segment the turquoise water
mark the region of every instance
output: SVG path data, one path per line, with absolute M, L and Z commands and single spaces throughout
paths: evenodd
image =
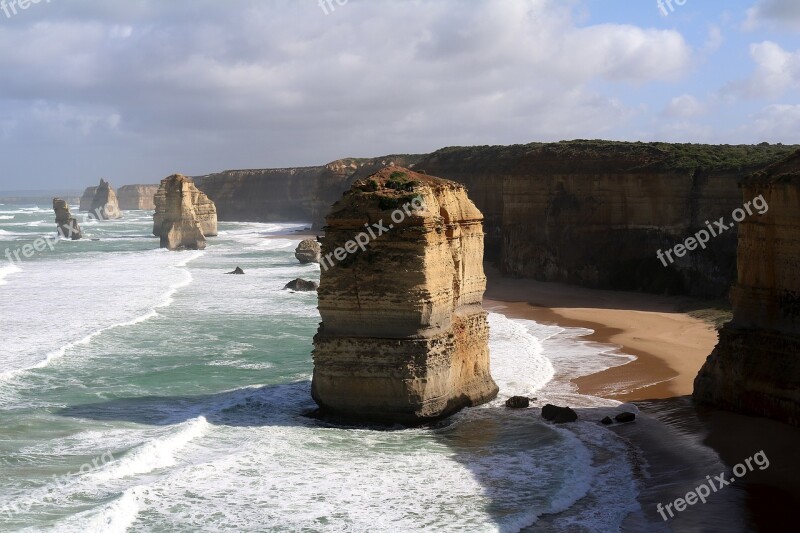
M 542 422 L 532 411 L 510 412 L 501 406 L 507 397 L 520 393 L 602 412 L 619 404 L 576 394 L 569 379 L 629 360 L 579 338 L 588 333 L 490 315 L 493 375 L 501 388 L 500 398 L 488 406 L 467 410 L 434 427 L 386 431 L 337 427 L 303 416 L 315 406 L 310 397 L 311 340 L 319 321 L 315 294 L 285 292 L 282 287 L 293 278 L 319 279 L 318 265 L 299 265 L 292 253 L 300 239 L 285 235 L 303 225 L 225 223 L 204 252 L 163 252 L 150 234 L 152 213 L 133 211 L 119 221 L 83 222 L 84 241 L 63 241 L 15 265 L 0 262 L 0 300 L 5 321 L 0 342 L 0 531 L 516 531 L 546 519 L 549 527 L 614 530 L 628 513 L 640 510 L 629 447 L 613 433 L 589 421 L 559 428 Z M 17 249 L 55 231 L 52 211 L 46 206 L 0 206 L 0 252 Z M 226 276 L 238 265 L 246 276 Z

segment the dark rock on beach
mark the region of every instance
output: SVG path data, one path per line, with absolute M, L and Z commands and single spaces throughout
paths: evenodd
M 613 421 L 608 415 L 601 420 L 601 423 L 605 425 L 609 425 L 613 424 Z
M 302 264 L 316 263 L 320 263 L 321 249 L 320 244 L 314 239 L 304 239 L 298 246 L 295 251 L 295 256 Z
M 301 292 L 312 292 L 318 290 L 318 285 L 316 282 L 297 278 L 287 284 L 284 288 L 285 289 Z
M 573 422 L 578 419 L 577 413 L 569 407 L 559 407 L 551 404 L 547 404 L 542 409 L 542 416 L 545 420 L 552 421 L 556 423 L 562 423 Z
M 628 412 L 624 412 L 615 416 L 614 419 L 618 422 L 623 423 L 627 422 L 631 422 L 635 420 L 636 416 L 634 413 Z
M 530 399 L 526 397 L 520 396 L 513 396 L 506 401 L 505 405 L 510 408 L 517 409 L 528 408 L 530 404 Z

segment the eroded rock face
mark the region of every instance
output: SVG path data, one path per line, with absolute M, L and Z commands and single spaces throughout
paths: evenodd
M 97 186 L 86 188 L 80 200 L 79 211 L 90 211 L 95 195 L 97 191 Z
M 746 413 L 774 418 L 796 425 L 800 424 L 800 151 L 785 160 L 756 174 L 742 186 L 744 203 L 762 195 L 769 209 L 765 214 L 746 217 L 739 230 L 738 263 L 738 282 L 730 293 L 735 317 L 720 332 L 719 343 L 704 365 L 695 381 L 694 397 L 697 401 Z
M 216 209 L 213 203 L 201 192 L 194 185 L 191 179 L 185 176 L 176 174 L 162 180 L 158 191 L 155 196 L 155 209 L 153 234 L 161 238 L 161 247 L 173 250 L 200 250 L 206 248 L 206 237 L 217 236 L 217 228 Z
M 55 214 L 55 220 L 58 232 L 63 238 L 67 238 L 73 240 L 80 240 L 83 236 L 79 225 L 77 221 L 71 214 L 69 206 L 65 200 L 58 198 L 53 198 L 53 207 Z
M 101 220 L 109 220 L 118 219 L 122 217 L 117 198 L 115 192 L 108 182 L 101 178 L 100 184 L 97 188 L 89 212 L 89 216 Z
M 314 371 L 311 394 L 322 408 L 336 414 L 364 420 L 413 423 L 445 416 L 465 407 L 477 405 L 493 399 L 499 391 L 490 374 L 487 315 L 481 306 L 486 280 L 483 270 L 483 216 L 467 196 L 465 188 L 460 184 L 393 167 L 356 182 L 329 214 L 321 254 L 326 257 L 358 236 L 368 234 L 365 226 L 382 222 L 389 232 L 374 237 L 363 252 L 359 250 L 323 269 L 319 291 L 319 309 L 323 320 L 314 341 Z M 398 208 L 422 200 L 425 208 L 397 217 Z
M 320 263 L 320 257 L 321 247 L 316 239 L 304 239 L 298 246 L 295 251 L 295 256 L 302 264 L 316 263 Z
M 284 288 L 286 290 L 292 290 L 298 292 L 312 292 L 318 290 L 318 284 L 314 281 L 298 278 L 288 283 Z
M 154 198 L 159 189 L 159 185 L 129 185 L 118 188 L 117 195 L 120 209 L 125 210 L 155 210 L 155 202 Z

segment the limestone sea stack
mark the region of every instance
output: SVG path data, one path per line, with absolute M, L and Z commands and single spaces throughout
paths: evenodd
M 319 309 L 323 320 L 314 339 L 312 396 L 325 412 L 367 421 L 417 423 L 449 415 L 465 407 L 482 404 L 496 397 L 498 389 L 490 374 L 487 315 L 481 304 L 486 282 L 482 264 L 484 248 L 483 215 L 468 198 L 465 187 L 457 183 L 391 166 L 354 184 L 328 213 L 322 246 L 323 266 L 319 291 Z M 371 240 L 364 250 L 353 246 L 354 239 Z M 409 204 L 423 207 L 414 211 Z
M 83 236 L 79 225 L 77 221 L 71 214 L 69 206 L 65 200 L 58 198 L 53 198 L 53 207 L 55 214 L 55 219 L 58 233 L 64 238 L 75 240 L 80 240 Z
M 85 190 L 80 200 L 79 210 L 88 212 L 91 208 L 97 190 L 97 186 L 93 186 L 85 189 Z
M 321 245 L 314 239 L 304 239 L 298 246 L 295 251 L 295 256 L 302 264 L 320 263 L 320 259 Z
M 102 179 L 95 193 L 89 212 L 89 216 L 101 220 L 109 220 L 118 219 L 122 217 L 117 198 L 115 192 L 108 182 Z
M 739 229 L 738 260 L 738 281 L 730 293 L 735 316 L 720 332 L 719 342 L 695 380 L 694 397 L 697 401 L 750 414 L 769 417 L 800 426 L 800 151 L 788 158 L 752 176 L 742 186 L 744 203 L 749 203 L 754 214 L 745 218 Z
M 216 208 L 213 202 L 196 188 L 192 180 L 185 176 L 176 174 L 162 180 L 155 197 L 155 209 L 153 234 L 161 238 L 161 247 L 173 250 L 199 250 L 206 248 L 206 237 L 217 236 L 217 221 Z
M 155 210 L 155 205 L 154 198 L 159 189 L 159 185 L 128 185 L 119 188 L 117 192 L 118 201 L 120 209 L 125 210 Z

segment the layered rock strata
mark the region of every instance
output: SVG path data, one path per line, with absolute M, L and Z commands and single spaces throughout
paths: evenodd
M 120 209 L 125 210 L 155 210 L 155 202 L 154 198 L 159 189 L 159 185 L 129 185 L 118 188 L 117 195 Z
M 321 245 L 314 239 L 306 239 L 301 241 L 295 251 L 295 256 L 301 264 L 320 263 L 320 259 Z
M 465 407 L 477 405 L 493 399 L 499 391 L 490 374 L 487 315 L 481 305 L 486 282 L 483 270 L 483 216 L 467 196 L 466 189 L 461 184 L 397 168 L 389 168 L 356 183 L 328 213 L 321 255 L 335 258 L 330 267 L 323 270 L 319 290 L 319 306 L 322 322 L 314 340 L 314 371 L 311 394 L 323 410 L 348 417 L 385 422 L 414 423 L 445 416 Z M 354 239 L 370 241 L 368 245 L 352 252 Z M 373 230 L 373 240 L 367 228 L 381 223 L 388 231 Z M 421 205 L 422 209 L 413 212 L 407 205 Z
M 744 184 L 742 189 L 744 203 L 762 196 L 768 207 L 768 213 L 746 217 L 739 230 L 738 263 L 738 281 L 730 293 L 735 316 L 720 332 L 720 341 L 695 380 L 694 397 L 697 401 L 746 413 L 774 418 L 800 426 L 800 151 L 786 160 L 756 174 Z
M 58 198 L 53 198 L 53 207 L 55 214 L 55 221 L 59 235 L 65 238 L 73 240 L 80 240 L 83 236 L 79 225 L 77 221 L 71 214 L 69 206 L 65 200 Z
M 97 189 L 96 185 L 85 189 L 83 194 L 80 199 L 79 210 L 88 212 L 91 208 Z
M 89 216 L 101 220 L 109 220 L 118 219 L 122 217 L 116 194 L 113 188 L 105 180 L 101 179 L 100 183 L 95 193 L 89 212 Z
M 155 196 L 155 208 L 153 234 L 161 238 L 161 247 L 173 250 L 197 250 L 206 248 L 206 237 L 217 236 L 217 222 L 215 205 L 204 194 L 197 189 L 191 179 L 185 176 L 176 174 L 162 180 L 158 191 Z

